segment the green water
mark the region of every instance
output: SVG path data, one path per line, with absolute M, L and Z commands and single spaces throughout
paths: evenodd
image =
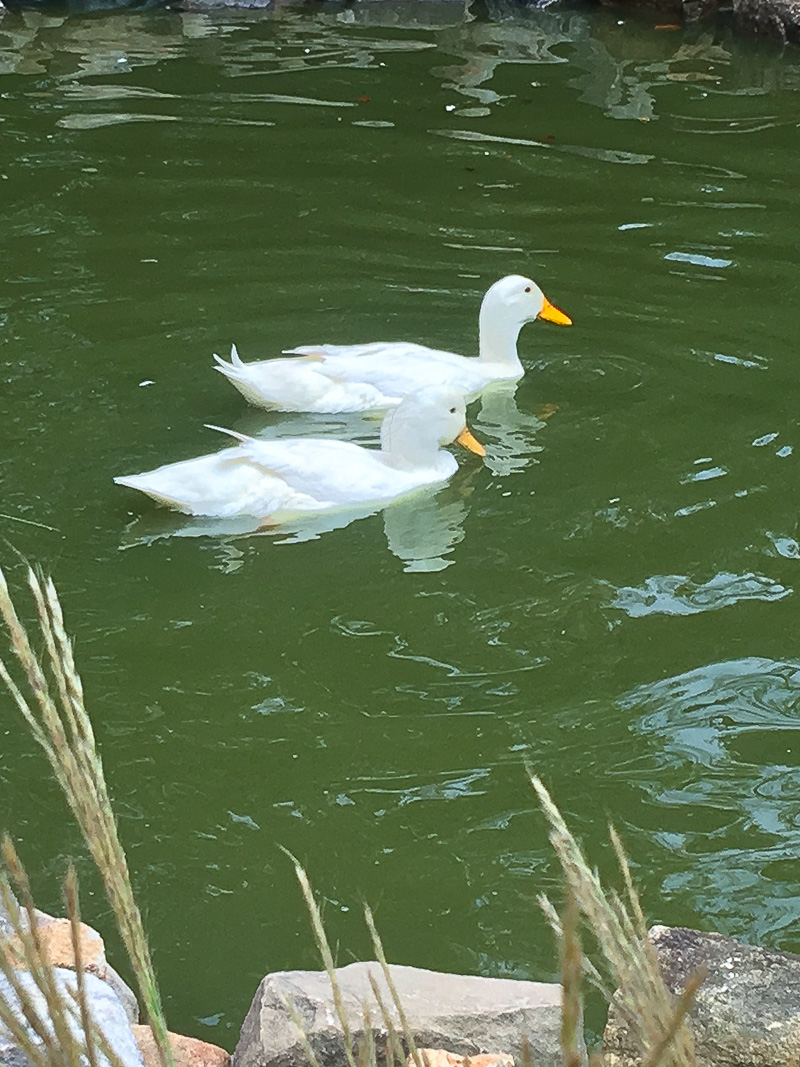
M 0 201 L 5 279 L 0 320 L 1 536 L 54 574 L 65 605 L 173 1027 L 232 1047 L 258 979 L 270 969 L 317 966 L 307 922 L 282 843 L 308 864 L 341 964 L 369 954 L 359 907 L 370 900 L 392 960 L 435 968 L 546 979 L 555 973 L 551 940 L 534 902 L 538 891 L 557 891 L 558 873 L 523 770 L 526 762 L 541 774 L 604 872 L 611 872 L 606 821 L 623 831 L 650 916 L 798 949 L 800 801 L 796 351 L 798 331 L 798 57 L 707 33 L 667 31 L 605 13 L 497 9 L 468 21 L 460 4 L 406 5 L 388 2 L 306 13 L 8 18 L 0 24 Z M 513 397 L 471 417 L 489 452 L 485 466 L 464 454 L 460 473 L 438 497 L 304 541 L 191 534 L 111 478 L 218 447 L 206 421 L 254 433 L 334 432 L 369 441 L 375 421 L 273 417 L 251 410 L 211 366 L 233 340 L 246 360 L 301 343 L 405 338 L 472 352 L 480 295 L 499 275 L 529 272 L 576 325 L 525 327 L 520 352 L 529 372 Z M 86 917 L 106 935 L 115 964 L 124 969 L 97 878 L 42 760 L 5 698 L 1 703 L 0 803 L 45 907 L 56 910 L 65 855 L 79 857 Z M 18 590 L 23 571 L 8 546 L 0 554 Z

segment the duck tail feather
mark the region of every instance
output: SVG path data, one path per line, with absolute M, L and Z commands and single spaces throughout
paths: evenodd
M 242 443 L 249 443 L 255 440 L 254 438 L 248 435 L 240 433 L 236 431 L 213 424 L 204 424 L 206 428 L 216 431 L 229 436 Z

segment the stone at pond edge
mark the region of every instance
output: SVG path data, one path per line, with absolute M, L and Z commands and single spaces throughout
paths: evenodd
M 85 971 L 94 974 L 108 984 L 118 997 L 130 1022 L 135 1023 L 139 1021 L 139 1011 L 135 994 L 106 960 L 104 943 L 100 935 L 86 923 L 80 923 L 81 954 Z M 54 917 L 35 908 L 36 925 L 43 947 L 51 963 L 55 966 L 75 970 L 75 960 L 72 943 L 71 925 L 68 919 Z M 24 967 L 21 949 L 17 950 L 16 940 L 11 922 L 0 906 L 0 935 L 6 938 L 10 961 L 14 967 Z M 28 928 L 24 912 L 21 917 L 26 928 Z
M 204 1041 L 170 1032 L 169 1036 L 176 1067 L 229 1067 L 230 1055 L 220 1047 Z M 162 1067 L 156 1044 L 149 1026 L 143 1025 L 133 1025 L 132 1030 L 144 1060 L 145 1067 Z
M 417 1050 L 424 1067 L 515 1067 L 514 1059 L 509 1054 L 480 1054 L 475 1056 L 467 1057 L 455 1054 L 443 1049 L 434 1049 L 422 1048 Z M 413 1056 L 409 1055 L 406 1061 L 405 1067 L 416 1067 L 416 1062 Z
M 529 1041 L 532 1062 L 539 1067 L 561 1067 L 560 1040 L 561 986 L 553 984 L 450 974 L 392 964 L 391 972 L 417 1045 L 449 1050 L 466 1056 L 487 1052 L 507 1052 L 521 1062 L 523 1034 Z M 322 1067 L 341 1067 L 345 1063 L 341 1028 L 334 1007 L 326 972 L 286 971 L 267 975 L 261 982 L 245 1020 L 233 1058 L 233 1067 L 306 1067 L 307 1059 L 284 1001 L 291 997 Z M 379 1055 L 387 1043 L 381 1015 L 368 979 L 372 973 L 395 1026 L 399 1031 L 399 1020 L 378 962 L 354 963 L 336 971 L 349 1024 L 356 1042 L 364 1036 L 363 1004 L 368 1004 Z
M 95 975 L 87 972 L 84 977 L 85 987 L 90 1014 L 124 1067 L 143 1067 L 143 1061 L 133 1035 L 124 1007 L 110 986 Z M 39 1016 L 44 1019 L 49 1019 L 46 1004 L 31 975 L 26 971 L 17 970 L 14 978 L 27 992 Z M 0 1024 L 0 1064 L 28 1064 L 27 1060 L 15 1046 L 7 1030 Z M 54 968 L 53 973 L 62 997 L 73 1003 L 69 990 L 75 991 L 77 980 L 74 971 L 64 968 Z M 0 996 L 14 1011 L 18 1018 L 23 1019 L 22 1011 L 12 986 L 4 976 L 0 974 Z M 106 1067 L 108 1063 L 105 1057 L 99 1055 L 98 1062 Z M 76 1033 L 80 1032 L 79 1024 L 75 1021 L 72 1026 Z
M 715 933 L 703 933 L 689 929 L 655 926 L 647 934 L 656 950 L 666 986 L 677 995 L 701 965 L 708 967 L 708 975 L 696 994 L 690 1018 L 697 1059 L 706 1067 L 782 1067 L 800 1063 L 800 956 L 747 945 Z M 603 1049 L 606 1067 L 637 1067 L 642 1061 L 641 1053 L 616 1004 L 612 1003 L 604 1036 Z

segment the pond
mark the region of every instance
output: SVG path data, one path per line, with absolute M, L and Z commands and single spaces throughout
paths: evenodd
M 1 558 L 17 591 L 24 575 L 14 548 L 53 574 L 65 606 L 172 1026 L 231 1048 L 259 978 L 269 970 L 318 966 L 315 948 L 284 845 L 308 866 L 340 964 L 370 955 L 360 907 L 371 902 L 391 960 L 430 968 L 549 980 L 556 972 L 553 945 L 534 898 L 559 889 L 559 874 L 525 771 L 539 772 L 604 874 L 613 873 L 606 823 L 622 831 L 652 920 L 718 930 L 788 950 L 800 948 L 800 786 L 796 371 L 798 324 L 798 56 L 733 39 L 724 28 L 678 30 L 604 11 L 366 1 L 356 6 L 250 13 L 131 13 L 86 17 L 30 12 L 0 22 L 1 180 L 5 282 L 0 310 Z M 331 433 L 367 443 L 376 437 L 375 418 L 272 415 L 249 407 L 212 366 L 234 341 L 247 361 L 302 343 L 407 339 L 473 353 L 480 296 L 497 277 L 517 271 L 534 277 L 574 326 L 527 325 L 519 342 L 527 372 L 516 393 L 471 409 L 471 424 L 489 451 L 485 463 L 462 452 L 459 473 L 439 494 L 307 539 L 292 533 L 232 536 L 173 519 L 111 478 L 220 447 L 206 422 L 253 434 Z M 99 883 L 39 751 L 1 698 L 0 804 L 45 909 L 57 911 L 65 856 L 78 857 L 85 916 L 107 937 L 113 962 L 125 970 Z

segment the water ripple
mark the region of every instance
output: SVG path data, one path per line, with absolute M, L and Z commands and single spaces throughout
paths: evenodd
M 705 583 L 697 584 L 684 575 L 655 575 L 647 578 L 641 587 L 620 587 L 611 603 L 634 619 L 657 614 L 685 616 L 715 610 L 747 600 L 777 601 L 791 594 L 792 590 L 765 576 L 752 573 L 738 575 L 721 571 Z
M 800 721 L 796 712 L 800 698 L 800 661 L 752 657 L 709 664 L 654 684 L 636 688 L 617 702 L 622 709 L 636 713 L 630 729 L 652 743 L 654 768 L 637 782 L 659 808 L 659 826 L 653 838 L 674 854 L 679 866 L 664 878 L 662 893 L 693 896 L 693 906 L 719 929 L 770 943 L 779 932 L 800 920 L 800 887 L 794 860 L 800 847 Z

